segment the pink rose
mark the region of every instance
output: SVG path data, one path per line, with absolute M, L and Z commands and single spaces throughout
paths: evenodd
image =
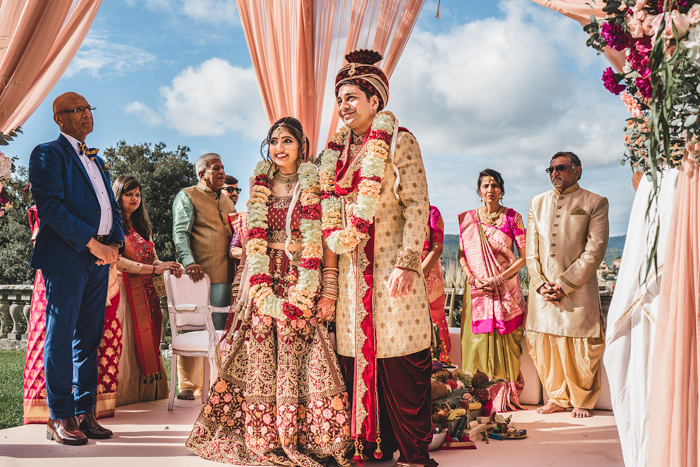
M 674 33 L 673 26 L 675 26 L 678 34 L 678 38 L 681 38 L 685 36 L 690 25 L 689 21 L 686 15 L 680 13 L 676 10 L 669 13 L 663 13 L 666 19 L 664 29 L 661 33 L 664 39 L 674 39 Z M 663 16 L 658 14 L 653 23 L 654 29 L 658 35 Z
M 648 16 L 648 12 L 643 9 L 642 9 L 635 11 L 633 14 L 633 18 L 638 21 L 642 22 Z
M 299 329 L 303 329 L 306 325 L 306 320 L 302 319 L 299 319 L 297 323 L 298 330 Z
M 687 17 L 690 23 L 693 24 L 700 22 L 700 4 L 695 4 L 687 13 Z
M 657 16 L 652 15 L 648 15 L 643 21 L 644 34 L 648 36 L 653 36 L 655 33 L 654 23 Z
M 633 38 L 640 38 L 644 36 L 644 30 L 643 26 L 641 22 L 633 18 L 629 18 L 627 23 L 630 33 Z

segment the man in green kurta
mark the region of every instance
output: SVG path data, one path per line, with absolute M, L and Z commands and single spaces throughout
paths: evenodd
M 210 304 L 216 307 L 229 307 L 231 303 L 231 287 L 235 270 L 233 260 L 229 257 L 228 250 L 232 235 L 232 231 L 228 222 L 228 214 L 236 213 L 233 201 L 219 192 L 225 181 L 224 167 L 218 154 L 210 153 L 200 156 L 195 165 L 199 181 L 197 185 L 180 190 L 173 203 L 173 239 L 175 246 L 177 259 L 185 268 L 186 273 L 196 282 L 202 279 L 206 273 L 211 279 Z M 180 357 L 178 369 L 179 375 L 179 388 L 178 399 L 193 399 L 195 392 L 201 390 L 203 371 L 203 358 L 187 357 Z M 227 316 L 216 312 L 212 317 L 215 328 L 220 330 L 224 328 Z

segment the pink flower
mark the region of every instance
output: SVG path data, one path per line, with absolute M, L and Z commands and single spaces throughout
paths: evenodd
M 218 404 L 220 400 L 220 396 L 219 395 L 215 395 L 210 398 L 210 403 L 214 405 Z
M 690 23 L 693 24 L 700 22 L 700 4 L 695 4 L 687 13 L 687 17 Z
M 271 326 L 272 322 L 272 318 L 270 316 L 266 315 L 265 317 L 264 315 L 263 321 L 266 326 Z
M 270 415 L 271 414 L 267 413 L 263 415 L 263 422 L 266 424 L 270 424 L 272 420 Z
M 656 16 L 653 22 L 653 27 L 658 35 L 663 18 L 665 18 L 665 24 L 664 29 L 661 33 L 664 39 L 672 39 L 675 37 L 673 27 L 675 26 L 679 39 L 685 36 L 689 28 L 690 24 L 686 15 L 680 13 L 676 10 Z
M 302 319 L 300 319 L 297 321 L 297 325 L 298 329 L 303 329 L 306 325 L 306 320 Z
M 630 17 L 627 22 L 630 33 L 633 38 L 640 38 L 644 36 L 644 30 L 642 22 L 634 18 Z
M 333 414 L 333 412 L 331 409 L 327 408 L 323 410 L 323 416 L 325 419 L 329 419 L 332 418 Z
M 346 418 L 345 415 L 341 414 L 339 414 L 336 416 L 336 420 L 338 424 L 342 425 L 346 422 Z
M 654 21 L 657 16 L 652 15 L 648 15 L 643 21 L 642 23 L 644 31 L 644 34 L 648 36 L 653 36 L 655 32 L 655 29 L 653 25 Z
M 648 15 L 647 11 L 643 9 L 639 9 L 639 10 L 634 11 L 633 15 L 632 15 L 634 19 L 641 22 L 645 20 Z

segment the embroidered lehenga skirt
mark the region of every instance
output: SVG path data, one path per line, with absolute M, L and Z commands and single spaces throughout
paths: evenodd
M 324 324 L 313 317 L 307 319 L 279 320 L 261 314 L 254 308 L 250 322 L 243 324 L 234 337 L 231 348 L 186 444 L 189 449 L 203 458 L 219 462 L 243 465 L 318 466 L 332 457 L 338 465 L 350 465 L 345 456 L 350 446 L 350 408 L 344 382 Z M 290 262 L 282 250 L 268 249 L 273 287 L 278 297 L 286 296 L 288 287 L 296 283 L 299 253 Z

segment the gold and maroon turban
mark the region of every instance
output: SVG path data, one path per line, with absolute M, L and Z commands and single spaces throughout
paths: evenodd
M 354 82 L 366 88 L 379 98 L 379 106 L 378 110 L 381 110 L 387 105 L 389 96 L 389 84 L 386 76 L 382 69 L 375 65 L 375 64 L 383 59 L 381 54 L 372 50 L 361 49 L 348 53 L 345 58 L 348 63 L 341 68 L 336 77 L 335 82 L 335 94 L 337 97 L 339 89 L 342 85 Z

